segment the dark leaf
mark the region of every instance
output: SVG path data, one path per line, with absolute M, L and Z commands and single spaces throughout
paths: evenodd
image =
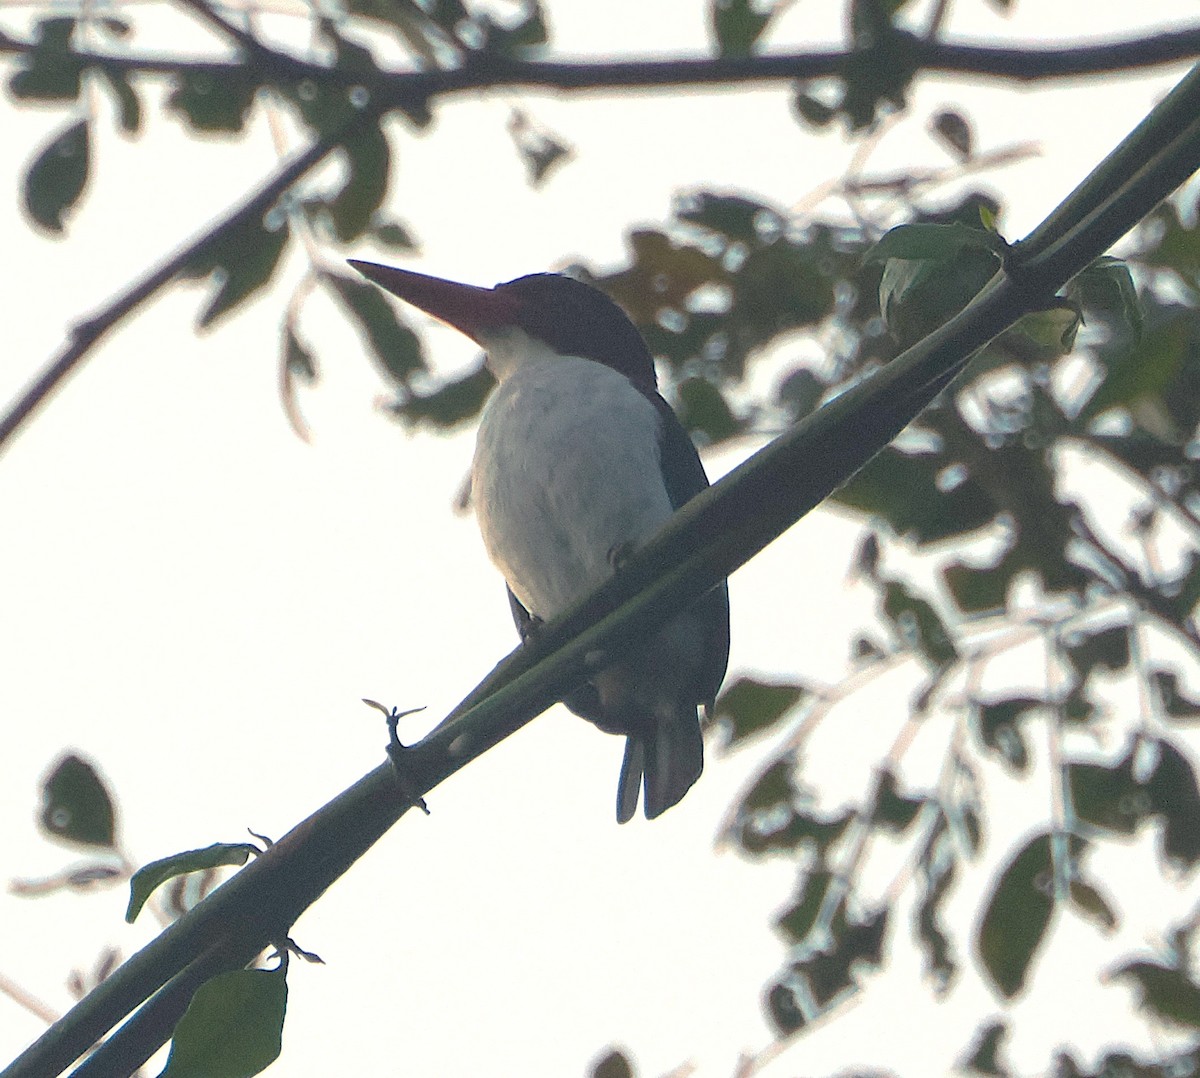
M 397 220 L 380 220 L 378 214 L 369 229 L 369 235 L 376 243 L 390 250 L 412 253 L 419 249 L 419 244 L 411 232 Z
M 985 488 L 971 476 L 948 492 L 938 489 L 936 473 L 927 456 L 908 454 L 890 446 L 879 454 L 849 483 L 831 496 L 839 505 L 884 519 L 897 534 L 923 545 L 972 531 L 991 523 L 997 511 Z
M 632 1065 L 626 1055 L 618 1049 L 611 1049 L 592 1067 L 591 1078 L 633 1078 L 634 1072 Z
M 887 581 L 884 587 L 883 610 L 903 645 L 918 650 L 933 666 L 942 666 L 957 658 L 957 648 L 940 618 L 930 603 L 915 593 L 903 582 Z
M 751 0 L 710 0 L 709 13 L 709 24 L 719 52 L 722 56 L 745 56 L 752 52 L 755 44 L 765 29 L 773 13 L 771 6 L 761 11 L 761 5 Z
M 932 978 L 939 994 L 945 992 L 957 970 L 957 963 L 953 954 L 950 940 L 941 916 L 943 904 L 949 893 L 955 877 L 955 862 L 950 856 L 939 856 L 938 849 L 943 843 L 931 839 L 920 864 L 920 885 L 919 902 L 916 913 L 917 937 L 922 949 L 926 973 Z
M 888 233 L 869 254 L 895 249 L 907 251 L 907 255 L 887 256 L 879 284 L 879 307 L 889 334 L 902 347 L 907 347 L 931 332 L 961 310 L 980 290 L 999 268 L 999 257 L 982 242 L 989 238 L 993 244 L 1001 242 L 995 233 L 958 224 L 920 224 L 900 227 L 923 230 L 912 235 Z M 916 256 L 919 250 L 943 250 L 947 253 L 925 258 Z
M 53 233 L 61 233 L 64 229 L 63 214 L 76 204 L 83 192 L 88 178 L 90 159 L 89 127 L 86 121 L 80 120 L 60 131 L 38 154 L 30 166 L 24 180 L 24 202 L 26 211 L 36 224 Z
M 56 16 L 37 21 L 34 35 L 35 47 L 21 59 L 23 66 L 16 71 L 9 82 L 9 90 L 16 99 L 50 101 L 75 101 L 80 95 L 83 64 L 73 49 L 72 40 L 77 20 L 68 16 Z
M 1135 961 L 1116 969 L 1111 976 L 1128 978 L 1135 983 L 1140 991 L 1140 1005 L 1159 1019 L 1177 1025 L 1195 1029 L 1200 1027 L 1200 987 L 1182 971 L 1147 961 Z
M 796 964 L 795 968 L 806 975 L 814 998 L 820 1007 L 826 1006 L 857 982 L 856 971 L 863 966 L 878 967 L 882 960 L 882 947 L 888 920 L 888 910 L 882 909 L 863 922 L 850 924 L 842 917 L 836 917 L 831 928 L 833 940 L 828 949 Z
M 1192 326 L 1190 317 L 1176 317 L 1165 322 L 1143 335 L 1122 357 L 1119 365 L 1109 369 L 1106 378 L 1082 409 L 1081 418 L 1090 419 L 1114 407 L 1130 407 L 1140 400 L 1156 398 L 1177 378 L 1183 365 L 1189 361 Z
M 727 733 L 727 745 L 736 744 L 773 727 L 806 696 L 804 685 L 796 683 L 770 683 L 743 676 L 721 693 L 714 709 L 713 717 Z
M 984 969 L 996 989 L 1008 999 L 1023 990 L 1031 963 L 1047 931 L 1054 908 L 1050 834 L 1043 833 L 1030 840 L 1006 865 L 989 900 L 977 934 L 976 947 Z
M 967 1070 L 974 1073 L 1002 1078 L 1011 1072 L 1000 1060 L 1001 1047 L 1008 1034 L 1008 1029 L 1006 1023 L 994 1020 L 986 1023 L 978 1029 L 968 1056 L 962 1066 Z
M 383 370 L 391 379 L 403 385 L 413 373 L 424 369 L 425 363 L 419 338 L 399 317 L 377 287 L 367 282 L 324 271 L 322 278 L 334 291 L 353 320 L 357 323 L 373 354 Z
M 353 135 L 342 143 L 347 169 L 347 178 L 341 189 L 327 203 L 329 216 L 339 241 L 349 242 L 362 236 L 369 228 L 386 195 L 390 169 L 390 148 L 386 138 L 378 125 L 364 125 L 357 126 Z
M 132 135 L 139 133 L 141 127 L 142 113 L 140 99 L 131 84 L 127 73 L 121 69 L 103 67 L 98 69 L 104 78 L 113 94 L 117 106 L 120 125 L 125 132 Z
M 1130 835 L 1151 810 L 1150 795 L 1136 779 L 1132 754 L 1112 766 L 1088 763 L 1072 763 L 1067 770 L 1071 802 L 1079 819 L 1095 827 L 1120 834 Z
M 242 130 L 254 104 L 259 85 L 246 68 L 239 68 L 225 73 L 219 77 L 207 71 L 182 69 L 175 77 L 174 85 L 166 101 L 166 107 L 179 115 L 196 131 L 206 133 L 236 133 Z
M 478 19 L 485 38 L 482 50 L 507 55 L 519 55 L 526 50 L 544 45 L 547 40 L 547 29 L 539 0 L 523 0 L 523 14 L 514 23 L 499 23 L 486 14 Z
M 217 286 L 198 318 L 198 326 L 203 329 L 209 327 L 221 317 L 229 313 L 270 281 L 280 261 L 289 236 L 289 231 L 284 218 L 280 218 L 280 227 L 271 230 L 266 223 L 276 211 L 270 211 L 262 218 L 237 218 L 213 235 L 191 260 L 182 275 L 189 278 L 211 277 Z
M 1178 674 L 1171 670 L 1157 669 L 1152 671 L 1152 677 L 1157 689 L 1160 703 L 1163 711 L 1172 721 L 1180 723 L 1190 723 L 1200 721 L 1200 701 L 1182 691 L 1180 687 Z
M 972 156 L 973 138 L 971 126 L 962 114 L 953 110 L 942 110 L 937 113 L 931 123 L 931 129 L 959 160 L 966 162 Z
M 399 400 L 388 409 L 391 413 L 409 423 L 428 426 L 438 429 L 449 429 L 478 416 L 488 395 L 495 385 L 495 378 L 485 366 L 480 365 L 477 369 L 426 394 L 411 394 Z
M 685 380 L 677 388 L 679 417 L 686 429 L 702 435 L 705 444 L 716 444 L 736 435 L 742 430 L 743 424 L 733 413 L 719 388 L 706 378 L 694 377 Z
M 802 888 L 792 905 L 779 915 L 775 923 L 777 928 L 792 945 L 800 945 L 806 941 L 818 917 L 834 875 L 825 868 L 814 868 L 805 875 Z
M 1110 933 L 1117 927 L 1118 921 L 1117 916 L 1107 899 L 1096 887 L 1080 879 L 1072 879 L 1069 884 L 1069 898 L 1073 907 L 1099 926 L 1106 933 Z
M 819 130 L 828 126 L 837 115 L 837 108 L 819 97 L 811 93 L 802 84 L 797 89 L 792 98 L 792 108 L 800 120 L 811 127 Z
M 872 820 L 897 833 L 901 833 L 910 826 L 925 803 L 924 799 L 903 797 L 899 794 L 894 773 L 889 770 L 884 772 L 881 778 Z
M 130 897 L 125 916 L 127 923 L 133 923 L 152 893 L 165 882 L 178 876 L 220 867 L 244 865 L 251 855 L 259 852 L 254 845 L 246 843 L 216 843 L 204 848 L 182 852 L 147 864 L 135 873 L 130 881 Z
M 1086 679 L 1098 665 L 1112 672 L 1120 672 L 1130 664 L 1128 626 L 1115 626 L 1087 634 L 1081 634 L 1076 638 L 1067 640 L 1064 652 L 1081 679 Z
M 952 261 L 964 250 L 983 250 L 999 254 L 1003 252 L 1003 242 L 996 233 L 980 228 L 973 228 L 963 224 L 914 223 L 897 226 L 884 235 L 863 257 L 864 262 L 885 262 L 889 260 L 926 261 L 942 262 Z
M 1030 712 L 1042 706 L 1043 702 L 1037 699 L 1028 697 L 1015 697 L 977 705 L 972 716 L 982 744 L 989 750 L 996 754 L 1016 773 L 1024 773 L 1028 766 L 1029 759 L 1027 745 L 1019 725 L 1021 719 Z
M 92 765 L 76 755 L 68 754 L 59 761 L 42 785 L 42 809 L 39 823 L 47 833 L 56 838 L 83 845 L 111 849 L 115 847 L 116 823 L 114 803 L 110 793 Z
M 287 1002 L 286 970 L 282 965 L 276 970 L 247 969 L 219 975 L 200 987 L 176 1027 L 167 1064 L 160 1078 L 248 1078 L 261 1072 L 278 1057 Z
M 1186 756 L 1171 742 L 1160 740 L 1158 746 L 1160 755 L 1157 766 L 1145 785 L 1153 812 L 1162 815 L 1164 821 L 1163 852 L 1168 859 L 1181 862 L 1190 870 L 1200 859 L 1200 794 L 1194 768 Z
M 1099 315 L 1112 324 L 1126 328 L 1136 338 L 1140 337 L 1143 329 L 1143 311 L 1127 262 L 1105 255 L 1095 260 L 1071 281 L 1066 290 L 1066 295 L 1086 311 Z
M 778 1033 L 785 1036 L 794 1033 L 806 1024 L 804 1012 L 793 988 L 783 983 L 774 983 L 767 992 L 766 1003 L 769 1016 Z
M 676 211 L 679 220 L 722 236 L 731 241 L 759 243 L 768 233 L 780 231 L 781 223 L 779 213 L 764 204 L 745 197 L 702 191 L 681 199 Z

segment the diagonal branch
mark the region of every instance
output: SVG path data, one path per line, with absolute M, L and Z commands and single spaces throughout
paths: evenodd
M 98 313 L 78 324 L 71 330 L 68 344 L 28 387 L 0 419 L 0 453 L 24 424 L 58 387 L 80 366 L 100 340 L 178 276 L 215 235 L 245 219 L 263 216 L 288 188 L 310 171 L 338 146 L 344 130 L 313 143 L 305 150 L 289 160 L 255 192 L 131 286 Z
M 129 960 L 20 1056 L 0 1078 L 48 1078 L 61 1072 L 123 1018 L 165 986 L 166 990 L 115 1033 L 89 1076 L 125 1074 L 168 1036 L 169 1018 L 179 1013 L 201 971 L 244 961 L 287 934 L 289 926 L 424 794 L 576 687 L 618 638 L 637 635 L 668 619 L 739 567 L 851 476 L 961 371 L 973 353 L 1029 311 L 1044 308 L 1062 284 L 1105 250 L 1118 223 L 1127 231 L 1137 223 L 1131 198 L 1122 197 L 1120 177 L 1110 168 L 1089 206 L 1106 207 L 1099 213 L 1060 208 L 1063 221 L 1080 221 L 1067 248 L 1054 250 L 1054 236 L 1042 236 L 1034 251 L 1055 251 L 1026 281 L 999 273 L 959 315 L 887 365 L 787 432 L 678 512 L 664 531 L 588 599 L 507 659 L 429 736 L 402 756 L 404 795 L 390 764 L 381 765 L 302 823 Z M 1159 148 L 1162 154 L 1178 141 L 1193 170 L 1200 166 L 1200 146 L 1183 135 Z M 1187 84 L 1184 105 L 1200 115 L 1200 75 Z M 1149 190 L 1146 176 L 1134 177 L 1137 192 Z

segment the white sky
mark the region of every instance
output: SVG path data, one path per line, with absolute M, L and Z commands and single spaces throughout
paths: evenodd
M 0 711 L 12 730 L 0 762 L 0 837 L 6 876 L 51 873 L 71 857 L 34 834 L 38 775 L 69 746 L 95 759 L 119 794 L 124 842 L 138 861 L 256 831 L 276 836 L 379 762 L 385 731 L 360 696 L 443 715 L 515 643 L 501 586 L 468 519 L 452 515 L 449 502 L 469 463 L 472 435 L 407 437 L 372 408 L 379 387 L 357 341 L 314 302 L 307 321 L 326 379 L 301 402 L 316 437 L 306 446 L 288 430 L 275 395 L 281 289 L 200 340 L 190 330 L 200 294 L 176 288 L 109 341 L 0 460 L 0 502 L 7 510 L 0 575 Z M 577 1075 L 610 1041 L 628 1045 L 647 1076 L 694 1060 L 700 1075 L 730 1075 L 739 1055 L 769 1043 L 758 994 L 785 954 L 769 923 L 793 888 L 790 864 L 752 865 L 712 847 L 718 820 L 761 754 L 711 755 L 702 783 L 663 820 L 618 829 L 611 818 L 621 743 L 558 711 L 539 720 L 432 794 L 430 819 L 409 817 L 299 922 L 294 936 L 330 965 L 295 969 L 280 1075 L 360 1073 Z M 400 135 L 392 208 L 420 234 L 426 270 L 485 284 L 577 259 L 617 261 L 627 224 L 664 219 L 674 190 L 700 185 L 748 189 L 790 205 L 842 169 L 850 153 L 837 137 L 816 138 L 793 124 L 783 89 L 707 94 L 528 98 L 531 113 L 576 144 L 577 157 L 540 192 L 529 192 L 503 125 L 516 94 L 440 107 L 431 132 Z M 10 203 L 0 284 L 9 303 L 0 399 L 14 392 L 59 347 L 66 326 L 122 287 L 272 166 L 271 144 L 261 123 L 246 144 L 193 144 L 175 121 L 153 113 L 139 142 L 100 133 L 93 182 L 65 243 L 33 236 Z M 991 178 L 1011 207 L 1004 226 L 1012 239 L 1029 229 L 1144 113 L 1177 72 L 1142 80 L 1116 79 L 1045 93 L 928 82 L 914 96 L 914 118 L 882 145 L 879 164 L 943 160 L 922 132 L 922 117 L 938 104 L 960 102 L 974 118 L 982 150 L 1034 137 L 1047 155 Z M 856 527 L 827 515 L 806 521 L 735 577 L 732 670 L 829 675 L 844 663 L 842 628 L 861 622 L 867 597 L 841 590 Z M 996 1002 L 969 976 L 953 1010 L 929 1008 L 913 957 L 899 946 L 894 969 L 859 1007 L 802 1041 L 768 1073 L 816 1073 L 855 1063 L 944 1072 Z M 151 929 L 123 925 L 124 890 L 30 901 L 0 894 L 0 972 L 57 1009 L 68 1006 L 63 979 L 109 942 L 132 952 Z M 555 39 L 565 53 L 705 46 L 702 5 L 679 1 L 572 3 L 551 4 Z M 963 0 L 963 26 L 977 34 L 1070 40 L 1133 28 L 1128 4 L 1067 2 L 1021 5 L 1011 23 Z M 1054 1012 L 1053 1036 L 1097 1046 L 1128 1000 L 1083 972 L 1099 960 L 1090 934 L 1065 921 L 1055 942 L 1083 983 Z M 3 101 L 0 191 L 16 192 L 25 161 L 59 119 Z M 40 1023 L 0 996 L 0 1057 L 7 1059 L 41 1030 Z M 831 4 L 794 6 L 778 40 L 824 40 Z M 1162 0 L 1137 6 L 1141 27 L 1195 15 L 1194 4 Z M 825 751 L 851 788 L 866 783 L 869 765 L 831 742 Z M 1045 1022 L 1013 1048 L 1018 1066 L 1045 1062 Z M 432 330 L 436 356 L 450 366 L 470 361 L 470 344 Z M 1068 990 L 1041 983 L 1015 1014 L 1048 1013 Z M 889 685 L 892 716 L 909 690 Z M 728 453 L 708 461 L 715 474 L 735 461 Z M 984 879 L 955 901 L 968 910 Z

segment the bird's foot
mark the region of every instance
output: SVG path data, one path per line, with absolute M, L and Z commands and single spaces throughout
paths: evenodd
M 636 548 L 634 542 L 626 540 L 611 547 L 607 553 L 607 560 L 614 572 L 619 571 L 631 558 Z

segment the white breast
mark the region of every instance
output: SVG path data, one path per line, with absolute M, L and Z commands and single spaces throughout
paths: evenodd
M 501 384 L 485 410 L 478 435 L 472 475 L 473 498 L 486 549 L 519 600 L 533 614 L 548 621 L 586 594 L 612 572 L 611 554 L 629 544 L 638 545 L 661 527 L 673 510 L 660 472 L 659 419 L 655 406 L 620 373 L 592 360 L 547 355 L 503 371 Z

